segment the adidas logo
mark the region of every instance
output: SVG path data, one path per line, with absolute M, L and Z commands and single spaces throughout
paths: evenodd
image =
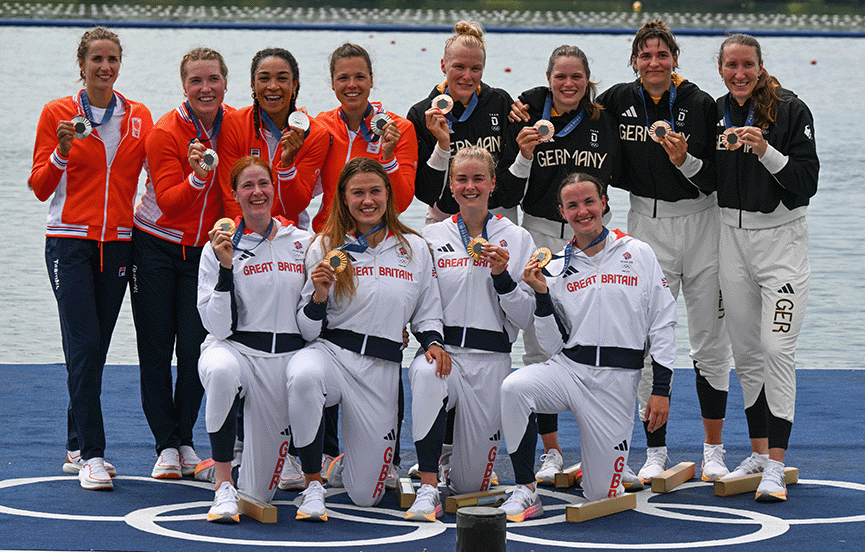
M 624 440 L 618 445 L 614 447 L 614 450 L 625 452 L 628 451 L 628 445 L 627 440 Z
M 571 275 L 575 274 L 579 272 L 575 267 L 571 266 L 569 266 L 565 271 L 562 277 L 562 278 L 566 278 Z
M 446 253 L 449 252 L 454 252 L 455 250 L 451 244 L 447 242 L 444 246 L 437 248 L 437 251 Z
M 626 111 L 621 114 L 622 117 L 626 117 L 635 118 L 637 117 L 637 113 L 635 108 L 632 104 Z
M 795 293 L 792 287 L 789 283 L 787 283 L 778 290 L 778 293 L 785 294 L 795 294 Z
M 287 428 L 280 432 L 280 435 L 286 436 L 286 437 L 291 435 L 290 428 Z
M 244 251 L 240 256 L 237 261 L 242 261 L 244 260 L 255 256 L 252 252 L 246 251 Z
M 501 440 L 501 430 L 498 430 L 493 436 L 488 439 L 492 441 L 497 441 Z
M 395 429 L 391 429 L 391 431 L 382 439 L 390 441 L 395 441 L 396 439 L 396 433 Z

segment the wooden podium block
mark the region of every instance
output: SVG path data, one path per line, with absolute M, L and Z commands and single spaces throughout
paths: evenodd
M 624 493 L 624 494 L 611 498 L 566 507 L 566 521 L 571 522 L 581 522 L 636 508 L 637 501 L 636 494 L 630 493 Z
M 762 473 L 758 473 L 734 478 L 719 480 L 714 482 L 714 495 L 719 496 L 730 496 L 743 493 L 756 491 L 762 478 Z M 787 485 L 794 484 L 798 482 L 799 473 L 798 468 L 792 467 L 785 467 L 784 471 L 785 481 Z
M 395 489 L 397 495 L 399 500 L 399 505 L 401 509 L 407 509 L 411 507 L 416 497 L 416 492 L 414 487 L 410 478 L 404 477 L 405 478 L 400 478 Z
M 580 483 L 582 478 L 582 474 L 581 463 L 577 463 L 567 468 L 561 472 L 555 474 L 555 488 L 569 488 Z
M 277 523 L 277 508 L 267 503 L 263 502 L 243 493 L 238 492 L 238 507 L 239 513 L 247 516 L 261 523 Z
M 695 477 L 695 462 L 681 462 L 675 466 L 664 471 L 652 478 L 651 487 L 652 491 L 658 493 L 664 493 L 669 492 L 683 483 L 690 480 Z
M 477 492 L 445 497 L 445 512 L 455 514 L 459 508 L 470 506 L 488 506 L 495 507 L 501 505 L 506 499 L 506 487 Z

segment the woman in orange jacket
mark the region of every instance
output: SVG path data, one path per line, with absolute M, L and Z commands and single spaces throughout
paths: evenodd
M 84 33 L 78 47 L 77 57 L 84 89 L 74 95 L 49 102 L 43 109 L 37 128 L 32 171 L 28 183 L 40 201 L 51 199 L 47 218 L 46 260 L 50 281 L 58 304 L 70 399 L 67 420 L 67 455 L 63 471 L 77 474 L 82 488 L 112 490 L 113 465 L 104 462 L 105 438 L 100 399 L 102 374 L 111 337 L 128 281 L 131 265 L 131 237 L 133 221 L 133 203 L 145 155 L 145 141 L 152 126 L 151 114 L 144 105 L 127 99 L 112 89 L 120 70 L 122 50 L 118 35 L 98 26 Z
M 179 67 L 186 101 L 159 119 L 145 142 L 149 171 L 145 192 L 135 212 L 133 236 L 132 305 L 137 337 L 141 383 L 142 406 L 155 440 L 157 460 L 151 474 L 155 478 L 178 478 L 192 474 L 200 460 L 193 449 L 193 429 L 204 393 L 197 370 L 200 347 L 207 333 L 202 324 L 196 307 L 198 267 L 203 245 L 209 242 L 208 233 L 222 213 L 222 199 L 216 172 L 221 152 L 223 118 L 234 109 L 223 105 L 228 69 L 221 55 L 210 48 L 195 48 L 184 56 Z M 173 386 L 171 366 L 175 350 L 177 357 L 177 379 Z

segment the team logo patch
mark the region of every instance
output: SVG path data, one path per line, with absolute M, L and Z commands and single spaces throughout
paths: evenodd
M 304 257 L 304 250 L 303 245 L 300 241 L 295 241 L 294 246 L 293 255 L 296 260 L 302 260 Z
M 666 278 L 662 276 L 661 280 L 662 286 L 665 288 L 669 288 L 669 286 Z
M 625 252 L 622 257 L 624 257 L 620 260 L 621 266 L 621 270 L 624 272 L 628 272 L 632 269 L 633 263 L 632 256 L 629 252 Z
M 680 109 L 678 112 L 676 123 L 677 126 L 682 127 L 684 126 L 686 117 L 688 112 L 687 109 Z
M 499 243 L 502 248 L 507 248 L 508 245 L 506 240 L 502 239 Z
M 374 142 L 369 142 L 367 145 L 366 151 L 373 154 L 377 154 L 380 152 L 381 144 L 381 140 L 377 140 Z
M 142 122 L 140 118 L 134 117 L 131 119 L 132 127 L 132 133 L 133 137 L 137 139 L 140 138 L 141 128 Z
M 260 148 L 250 148 L 250 156 L 259 157 L 261 157 L 261 152 Z
M 126 267 L 124 266 L 119 268 L 118 275 L 121 278 L 125 277 L 127 272 Z
M 591 147 L 595 148 L 599 147 L 599 135 L 597 130 L 595 129 L 590 129 L 590 143 Z
M 400 245 L 397 248 L 398 263 L 400 267 L 406 267 L 410 260 L 409 254 L 408 253 L 404 246 Z

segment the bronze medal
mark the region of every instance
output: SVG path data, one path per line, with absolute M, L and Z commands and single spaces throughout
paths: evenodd
M 671 126 L 667 122 L 663 120 L 659 120 L 652 124 L 649 130 L 650 136 L 653 140 L 659 143 L 663 140 L 667 133 L 672 131 Z
M 543 142 L 549 141 L 554 135 L 555 131 L 554 125 L 549 121 L 544 119 L 540 119 L 535 123 L 534 127 L 538 133 L 540 140 Z
M 448 114 L 452 109 L 454 104 L 452 99 L 449 95 L 445 94 L 441 94 L 432 99 L 431 106 L 440 110 L 442 114 Z
M 735 133 L 733 127 L 725 130 L 721 137 L 721 142 L 727 149 L 732 151 L 742 146 L 742 143 L 738 135 Z

